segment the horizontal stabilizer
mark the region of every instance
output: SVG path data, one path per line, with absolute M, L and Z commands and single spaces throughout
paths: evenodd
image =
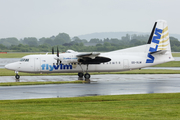
M 166 50 L 160 50 L 158 51 L 152 52 L 150 53 L 151 55 L 154 54 L 152 55 L 159 54 L 164 54 L 168 51 Z

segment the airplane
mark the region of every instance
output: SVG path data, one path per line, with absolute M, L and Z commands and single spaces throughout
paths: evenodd
M 29 55 L 25 56 L 17 62 L 12 63 L 5 65 L 5 68 L 16 72 L 15 78 L 18 79 L 21 77 L 18 74 L 18 72 L 34 73 L 78 73 L 79 78 L 85 78 L 85 80 L 89 80 L 90 76 L 89 72 L 109 72 L 126 71 L 130 70 L 139 69 L 171 61 L 174 61 L 171 51 L 169 35 L 167 23 L 165 20 L 157 20 L 154 25 L 147 44 L 129 48 L 113 51 L 104 53 L 94 52 L 86 53 L 82 53 L 71 50 L 67 50 L 65 53 L 59 54 L 59 50 L 57 48 L 57 55 L 54 54 L 54 49 L 52 49 L 52 54 L 38 55 Z

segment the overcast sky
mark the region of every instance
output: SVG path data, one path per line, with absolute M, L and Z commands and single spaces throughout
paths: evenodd
M 0 38 L 13 37 L 21 38 L 26 37 L 35 37 L 39 38 L 44 37 L 49 37 L 53 35 L 64 32 L 70 35 L 71 37 L 86 34 L 97 32 L 117 32 L 128 31 L 147 32 L 151 32 L 154 22 L 158 19 L 162 19 L 167 20 L 169 28 L 169 32 L 172 33 L 180 34 L 179 26 L 180 20 L 180 0 L 0 0 Z

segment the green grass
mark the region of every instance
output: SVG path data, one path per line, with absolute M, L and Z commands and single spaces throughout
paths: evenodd
M 0 86 L 14 86 L 27 85 L 39 85 L 52 84 L 59 84 L 72 83 L 83 83 L 86 81 L 78 80 L 76 81 L 58 81 L 52 82 L 54 81 L 39 82 L 14 82 L 0 83 Z
M 170 62 L 169 62 L 157 65 L 153 66 L 154 67 L 180 67 L 180 61 L 172 61 Z
M 21 53 L 16 52 L 18 53 L 10 53 L 4 54 L 0 54 L 0 58 L 21 58 L 27 55 L 31 55 L 40 54 L 47 54 L 45 53 L 27 53 L 19 52 Z M 50 52 L 49 54 L 51 54 Z
M 22 58 L 23 56 L 35 54 L 46 54 L 44 53 L 22 53 L 24 52 L 17 53 L 19 52 L 15 53 L 17 52 L 13 53 L 1 54 L 0 53 L 0 58 Z M 173 57 L 180 57 L 180 53 L 172 53 Z M 50 51 L 49 54 L 51 54 Z
M 172 53 L 172 56 L 175 57 L 180 57 L 180 53 Z
M 180 119 L 180 93 L 174 93 L 170 94 L 150 94 L 128 95 L 123 95 L 101 96 L 82 97 L 68 98 L 56 98 L 40 99 L 18 100 L 0 100 L 0 119 L 5 120 L 9 119 L 12 120 L 42 120 L 40 119 L 47 120 L 57 120 L 61 119 L 70 120 L 98 120 L 102 119 L 106 120 L 115 119 L 113 120 L 125 119 L 147 120 L 147 119 L 151 120 L 164 119 L 169 120 Z

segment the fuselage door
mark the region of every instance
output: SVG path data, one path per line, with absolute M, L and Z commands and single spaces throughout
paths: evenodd
M 128 59 L 124 59 L 123 62 L 123 68 L 129 68 L 129 63 Z
M 39 58 L 34 58 L 34 71 L 40 71 L 41 61 L 41 59 Z

